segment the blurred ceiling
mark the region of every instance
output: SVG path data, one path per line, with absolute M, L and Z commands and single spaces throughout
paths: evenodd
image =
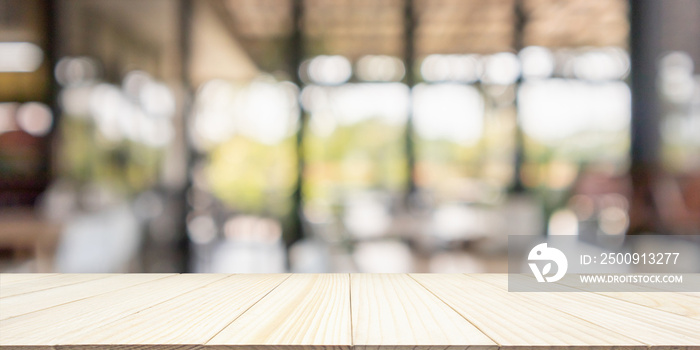
M 492 0 L 488 1 L 480 0 L 414 0 L 413 14 L 416 19 L 416 57 L 422 57 L 432 54 L 492 53 L 514 50 L 516 18 L 515 0 Z
M 536 45 L 550 47 L 612 46 L 627 47 L 628 29 L 627 0 L 592 1 L 588 0 L 198 0 L 192 2 L 191 63 L 193 79 L 196 83 L 216 76 L 242 80 L 255 75 L 260 71 L 279 72 L 288 76 L 297 70 L 294 52 L 299 52 L 306 58 L 324 54 L 345 56 L 353 62 L 365 55 L 386 55 L 404 58 L 409 50 L 417 61 L 430 54 L 453 54 L 514 52 L 525 46 Z M 180 56 L 178 39 L 181 33 L 178 11 L 181 2 L 168 0 L 65 0 L 59 2 L 65 15 L 60 19 L 67 22 L 67 52 L 104 56 L 107 65 L 122 66 L 119 62 L 111 62 L 114 52 L 123 51 L 123 43 L 134 43 L 129 51 L 141 52 L 134 57 L 150 57 L 148 65 L 136 62 L 139 66 L 151 67 L 160 77 L 177 76 Z M 136 58 L 122 57 L 127 66 Z
M 219 0 L 225 2 L 225 7 L 232 20 L 235 36 L 245 42 L 291 37 L 294 26 L 294 7 L 300 6 L 302 32 L 307 56 L 322 54 L 341 54 L 353 60 L 366 54 L 382 54 L 403 57 L 405 52 L 406 25 L 412 25 L 414 36 L 414 57 L 419 58 L 430 54 L 469 53 L 490 53 L 516 50 L 519 45 L 537 45 L 551 47 L 597 46 L 618 46 L 625 47 L 628 33 L 627 4 L 626 0 L 599 1 L 577 0 L 298 0 Z
M 293 0 L 223 0 L 227 13 L 232 18 L 237 34 L 243 38 L 258 38 L 281 37 L 287 36 L 291 33 L 293 26 Z
M 404 4 L 403 0 L 380 0 L 376 1 L 366 0 L 355 1 L 311 0 L 305 0 L 303 4 L 302 17 L 302 30 L 305 40 L 305 49 L 310 56 L 329 53 L 343 55 L 353 60 L 367 54 L 380 54 L 398 56 L 402 56 L 404 49 L 405 15 Z
M 151 0 L 147 1 L 133 0 L 108 1 L 102 0 L 57 0 L 56 9 L 59 14 L 56 18 L 58 23 L 59 56 L 74 55 L 87 55 L 99 58 L 104 66 L 105 73 L 114 79 L 133 67 L 145 70 L 162 79 L 174 79 L 179 75 L 180 57 L 179 52 L 178 3 L 170 0 Z
M 523 41 L 526 46 L 533 45 L 549 47 L 605 46 L 613 46 L 626 47 L 629 28 L 627 2 L 623 0 L 603 1 L 579 0 L 522 0 L 523 14 L 526 19 L 524 27 Z

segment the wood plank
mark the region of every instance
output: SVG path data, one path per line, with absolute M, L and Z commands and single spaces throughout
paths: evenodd
M 125 275 L 115 274 L 108 277 L 34 292 L 26 293 L 0 299 L 0 320 L 9 318 L 37 311 L 114 291 L 173 275 L 155 274 L 131 274 Z
M 700 292 L 697 291 L 693 291 L 690 287 L 686 288 L 677 285 L 673 285 L 673 293 L 676 294 L 684 295 L 693 297 L 698 298 L 700 298 Z M 643 287 L 655 290 L 657 292 L 668 292 L 668 289 L 646 285 Z M 697 276 L 699 274 L 682 274 L 685 275 L 693 275 Z M 638 284 L 635 285 L 642 287 L 642 285 Z
M 700 320 L 700 298 L 695 297 L 678 293 L 666 292 L 598 292 L 597 294 L 612 298 L 664 311 L 670 312 L 675 314 Z
M 285 348 L 292 346 L 296 349 L 314 349 L 322 347 L 326 349 L 349 349 L 351 345 L 350 283 L 348 274 L 297 274 L 290 277 L 209 341 L 206 345 L 220 345 L 237 346 L 274 348 L 279 345 Z
M 265 275 L 234 275 L 178 296 L 155 306 L 117 320 L 86 332 L 74 333 L 72 339 L 66 339 L 64 343 L 77 344 L 108 345 L 110 346 L 129 344 L 156 345 L 203 344 L 232 322 L 287 278 L 290 275 L 276 274 Z
M 608 329 L 612 329 L 619 333 L 653 347 L 660 348 L 666 348 L 671 345 L 678 346 L 698 346 L 700 342 L 700 320 L 678 315 L 672 313 L 630 303 L 619 301 L 593 293 L 579 292 L 572 288 L 562 285 L 558 285 L 557 289 L 574 291 L 567 293 L 559 293 L 555 292 L 537 293 L 530 292 L 518 293 L 523 299 L 536 303 L 545 304 L 573 316 L 599 325 Z M 474 274 L 467 277 L 473 280 L 491 284 L 496 290 L 505 291 L 508 282 L 506 275 L 482 275 Z M 545 291 L 552 287 L 548 285 L 543 287 Z
M 0 298 L 4 298 L 21 294 L 34 292 L 88 281 L 109 277 L 111 274 L 55 274 L 57 275 L 47 276 L 43 278 L 32 279 L 21 283 L 12 283 L 6 286 L 2 286 L 0 289 Z
M 557 347 L 583 346 L 593 348 L 610 348 L 623 346 L 632 349 L 645 349 L 644 345 L 640 342 L 611 330 L 573 316 L 555 309 L 544 303 L 531 302 L 520 293 L 509 293 L 505 290 L 475 279 L 471 279 L 464 275 L 452 274 L 410 274 L 413 278 L 449 305 L 501 346 L 501 348 L 524 347 L 528 349 L 541 349 Z M 497 276 L 505 280 L 505 275 Z
M 417 346 L 423 349 L 495 349 L 499 346 L 464 318 L 407 275 L 401 274 L 351 274 L 351 292 L 353 343 L 356 349 L 412 349 Z
M 0 349 L 37 350 L 251 350 L 264 349 L 287 350 L 443 350 L 512 349 L 523 350 L 564 349 L 625 350 L 700 349 L 700 323 L 696 298 L 677 293 L 566 293 L 508 293 L 506 275 L 368 274 L 230 275 L 111 275 L 79 282 L 70 279 L 73 275 L 54 275 L 15 281 L 8 284 L 22 293 L 0 299 Z M 574 290 L 566 285 L 553 285 L 561 290 Z
M 55 345 L 70 345 L 70 341 L 75 340 L 74 334 L 84 333 L 116 320 L 156 305 L 182 294 L 209 284 L 226 277 L 222 274 L 191 274 L 189 275 L 175 275 L 137 285 L 124 289 L 26 314 L 0 321 L 0 346 L 21 345 L 25 346 L 36 345 L 48 346 Z
M 659 292 L 659 290 L 648 287 L 631 284 L 626 284 L 624 288 L 625 292 L 596 292 L 596 294 L 616 299 L 673 313 L 697 319 L 700 319 L 700 298 L 680 293 L 668 292 Z M 578 276 L 563 276 L 565 277 L 556 283 L 580 290 L 582 288 L 577 288 L 578 284 Z
M 13 283 L 26 281 L 30 280 L 35 279 L 56 275 L 55 273 L 0 273 L 0 287 Z
M 121 345 L 62 345 L 53 347 L 52 350 L 215 350 L 210 347 L 204 347 L 200 345 L 186 344 L 182 345 L 164 344 L 123 344 Z M 21 350 L 38 350 L 33 347 L 29 347 Z M 15 350 L 14 347 L 10 350 Z

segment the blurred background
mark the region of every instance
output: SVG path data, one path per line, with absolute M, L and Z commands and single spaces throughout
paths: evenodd
M 651 234 L 700 235 L 700 1 L 600 0 L 0 0 L 0 272 L 507 272 L 507 235 L 616 235 Z

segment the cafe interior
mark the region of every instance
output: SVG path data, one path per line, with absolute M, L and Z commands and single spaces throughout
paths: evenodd
M 601 237 L 649 234 L 700 237 L 700 1 L 691 0 L 167 0 L 0 0 L 0 272 L 118 273 L 127 272 L 264 273 L 388 272 L 506 272 L 509 235 Z

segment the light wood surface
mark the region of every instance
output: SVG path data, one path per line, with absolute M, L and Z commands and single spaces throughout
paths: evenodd
M 25 274 L 17 273 L 5 273 L 0 275 L 0 287 L 8 285 L 12 283 L 26 281 L 34 279 L 46 277 L 51 276 L 57 274 L 45 273 L 29 273 Z
M 572 346 L 601 347 L 617 345 L 631 347 L 644 346 L 642 342 L 597 325 L 596 321 L 581 319 L 556 309 L 545 303 L 534 303 L 529 301 L 524 294 L 534 293 L 510 293 L 506 290 L 463 275 L 422 274 L 411 276 L 472 323 L 488 336 L 500 345 L 510 347 L 557 347 Z M 506 280 L 504 275 L 500 280 Z
M 229 274 L 27 275 L 0 274 L 0 348 L 28 350 L 175 350 L 273 349 L 278 350 L 421 350 L 571 349 L 620 350 L 626 349 L 681 350 L 700 349 L 700 306 L 696 297 L 678 293 L 646 293 L 642 290 L 626 293 L 508 293 L 506 275 L 423 274 Z M 573 290 L 564 283 L 557 288 Z
M 626 336 L 640 341 L 649 346 L 661 347 L 670 345 L 683 346 L 700 346 L 700 320 L 682 316 L 652 308 L 610 298 L 594 293 L 581 292 L 565 293 L 517 293 L 529 301 L 549 305 L 554 308 L 578 318 L 586 320 L 593 320 L 601 326 Z M 493 285 L 502 290 L 507 289 L 507 280 L 494 275 L 472 275 L 467 278 L 481 280 Z M 572 290 L 572 288 L 562 285 L 561 291 Z
M 76 334 L 81 334 L 103 325 L 153 306 L 169 299 L 225 277 L 224 275 L 191 275 L 184 277 L 175 275 L 143 284 L 140 284 L 130 288 L 104 294 L 74 302 L 59 305 L 46 309 L 11 318 L 0 320 L 0 345 L 58 345 L 63 344 L 70 345 Z
M 1 320 L 41 310 L 50 308 L 54 306 L 64 304 L 99 295 L 109 292 L 126 288 L 163 277 L 162 275 L 150 274 L 133 274 L 131 275 L 119 275 L 107 276 L 103 278 L 97 278 L 79 283 L 61 286 L 53 288 L 20 294 L 0 299 Z
M 108 277 L 107 274 L 57 274 L 40 278 L 27 280 L 20 283 L 10 283 L 7 285 L 2 285 L 0 288 L 0 298 L 10 297 L 15 295 L 34 292 L 83 282 Z
M 204 344 L 251 307 L 288 277 L 288 275 L 266 275 L 262 276 L 242 275 L 233 275 L 163 302 L 152 307 L 104 325 L 88 332 L 77 333 L 68 343 L 75 344 L 113 344 L 118 343 L 141 344 Z M 168 324 L 167 329 L 161 329 L 163 324 Z
M 382 347 L 394 348 L 420 346 L 441 347 L 470 345 L 482 348 L 497 348 L 496 343 L 465 319 L 407 275 L 391 274 L 352 274 L 351 279 L 353 343 L 356 347 L 364 349 L 374 349 Z
M 694 295 L 685 293 L 658 292 L 660 290 L 642 286 L 627 284 L 625 287 L 625 292 L 598 292 L 597 294 L 609 297 L 615 299 L 627 301 L 632 303 L 666 311 L 691 318 L 700 319 L 700 298 Z M 578 278 L 573 279 L 566 276 L 556 283 L 575 288 Z
M 291 276 L 261 300 L 213 337 L 207 344 L 212 345 L 272 346 L 281 345 L 332 348 L 349 348 L 351 343 L 350 300 L 350 283 L 348 274 L 297 274 Z

